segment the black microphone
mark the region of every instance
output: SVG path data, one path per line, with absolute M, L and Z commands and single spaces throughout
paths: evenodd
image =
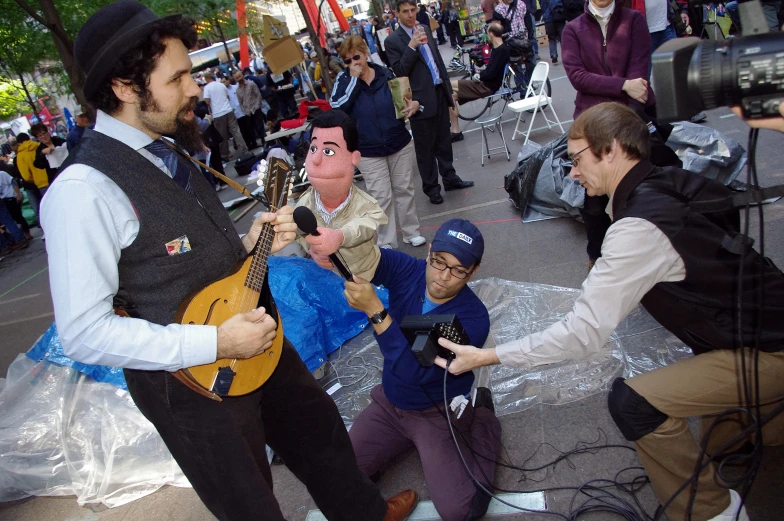
M 319 236 L 320 234 L 317 230 L 318 224 L 315 216 L 311 210 L 304 206 L 298 206 L 293 213 L 293 218 L 299 229 L 308 235 Z M 353 282 L 353 275 L 337 254 L 337 252 L 329 255 L 330 260 L 345 279 Z

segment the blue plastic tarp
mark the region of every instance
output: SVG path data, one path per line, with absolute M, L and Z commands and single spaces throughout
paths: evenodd
M 269 283 L 281 316 L 286 337 L 291 341 L 310 371 L 315 370 L 327 361 L 327 355 L 336 350 L 345 342 L 362 332 L 369 324 L 365 313 L 352 309 L 348 304 L 343 294 L 344 282 L 340 276 L 317 265 L 313 260 L 296 257 L 272 257 L 269 261 Z M 388 291 L 384 288 L 377 288 L 377 293 L 386 308 L 388 305 Z

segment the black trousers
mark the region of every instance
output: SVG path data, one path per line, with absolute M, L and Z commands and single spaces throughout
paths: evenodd
M 587 250 L 589 259 L 595 260 L 601 257 L 601 247 L 605 235 L 611 224 L 611 220 L 609 216 L 606 212 L 606 207 L 609 201 L 609 196 L 588 196 L 586 193 L 584 206 L 581 212 L 584 222 L 588 241 Z
M 11 198 L 4 198 L 3 201 L 7 209 L 13 220 L 17 223 L 24 234 L 29 234 L 30 229 L 28 223 L 23 217 L 21 207 L 14 196 Z
M 259 108 L 257 111 L 247 117 L 250 121 L 254 131 L 257 139 L 260 139 L 260 143 L 256 144 L 260 146 L 264 146 L 265 142 L 266 129 L 265 118 L 263 113 Z
M 437 114 L 433 117 L 425 119 L 411 119 L 411 127 L 413 136 L 418 168 L 422 181 L 424 193 L 430 197 L 440 194 L 441 189 L 438 178 L 440 172 L 445 187 L 455 185 L 461 181 L 453 166 L 453 156 L 451 140 L 451 126 L 449 118 L 449 108 L 446 91 L 442 84 L 435 87 L 437 94 Z
M 255 148 L 256 148 L 256 135 L 254 127 L 252 118 L 247 115 L 237 120 L 242 136 L 249 150 Z M 235 142 L 235 148 L 237 146 Z
M 328 519 L 343 521 L 381 521 L 385 515 L 387 507 L 378 490 L 359 470 L 348 434 L 335 404 L 311 375 L 291 345 L 286 340 L 279 365 L 269 380 L 257 391 L 241 397 L 227 397 L 220 403 L 201 396 L 186 387 L 166 371 L 124 370 L 130 393 L 139 409 L 154 425 L 200 498 L 215 517 L 222 521 L 284 521 L 283 515 L 272 492 L 272 478 L 265 449 L 265 442 L 280 456 L 294 475 L 304 483 L 318 506 Z

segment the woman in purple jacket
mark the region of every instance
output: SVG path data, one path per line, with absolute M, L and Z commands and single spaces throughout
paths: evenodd
M 562 52 L 563 64 L 570 82 L 577 92 L 574 115 L 575 120 L 584 110 L 603 102 L 612 101 L 625 103 L 640 113 L 654 105 L 654 95 L 647 81 L 650 58 L 650 36 L 645 18 L 641 13 L 621 6 L 613 0 L 589 0 L 582 15 L 565 25 L 562 35 Z M 601 245 L 605 234 L 610 225 L 610 220 L 605 211 L 608 201 L 607 196 L 595 197 L 586 196 L 582 212 L 588 238 L 589 269 L 601 254 Z

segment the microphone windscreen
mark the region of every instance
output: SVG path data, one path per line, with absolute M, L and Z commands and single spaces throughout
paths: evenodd
M 310 235 L 317 234 L 317 228 L 318 226 L 316 218 L 312 211 L 308 208 L 304 206 L 298 206 L 293 213 L 293 218 L 299 229 L 303 232 Z

